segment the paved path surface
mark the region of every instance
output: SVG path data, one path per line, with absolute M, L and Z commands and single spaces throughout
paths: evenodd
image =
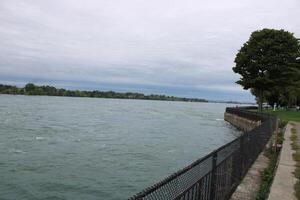
M 286 129 L 279 162 L 275 177 L 273 182 L 268 200 L 296 200 L 296 197 L 294 195 L 294 184 L 296 183 L 297 179 L 294 177 L 293 172 L 295 170 L 295 166 L 296 162 L 293 159 L 292 155 L 295 151 L 291 149 L 291 142 L 290 138 L 291 134 L 291 128 L 294 128 L 293 127 L 297 129 L 298 139 L 300 138 L 300 123 L 293 122 L 289 122 Z

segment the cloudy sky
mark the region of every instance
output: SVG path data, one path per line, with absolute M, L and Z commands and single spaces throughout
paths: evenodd
M 125 91 L 135 91 L 147 93 L 159 93 L 179 96 L 200 97 L 216 100 L 228 100 L 253 101 L 253 97 L 246 91 L 234 83 L 238 78 L 232 71 L 234 57 L 240 47 L 249 37 L 252 31 L 265 28 L 285 29 L 294 33 L 296 37 L 300 37 L 300 0 L 155 0 L 0 0 L 0 83 L 23 85 L 28 82 L 33 82 L 39 84 L 49 84 L 59 87 L 74 89 L 91 89 Z

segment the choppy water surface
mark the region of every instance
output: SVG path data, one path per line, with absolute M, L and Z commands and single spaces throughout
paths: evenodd
M 0 95 L 0 199 L 92 199 L 115 200 L 124 199 L 183 167 L 236 137 L 239 133 L 222 119 L 226 104 L 174 102 L 130 100 L 57 97 L 19 96 Z

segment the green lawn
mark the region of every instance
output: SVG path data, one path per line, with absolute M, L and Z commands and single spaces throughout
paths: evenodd
M 264 110 L 264 112 L 272 113 L 273 114 L 277 115 L 279 119 L 286 121 L 295 121 L 300 122 L 300 112 L 298 111 L 299 112 L 294 111 L 280 110 L 272 111 L 274 110 Z

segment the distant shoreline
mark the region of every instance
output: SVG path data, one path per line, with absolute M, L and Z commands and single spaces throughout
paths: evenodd
M 31 83 L 27 83 L 23 88 L 21 87 L 0 84 L 0 94 L 24 95 L 48 96 L 55 96 L 78 97 L 82 97 L 101 98 L 105 98 L 128 99 L 132 99 L 151 100 L 174 101 L 197 102 L 208 102 L 207 100 L 198 98 L 190 98 L 170 96 L 153 94 L 147 95 L 141 93 L 131 92 L 125 92 L 125 93 L 110 91 L 103 91 L 95 90 L 91 91 L 79 90 L 68 90 L 60 88 L 56 88 L 52 86 L 45 85 L 39 86 Z
M 24 88 L 11 85 L 0 84 L 0 94 L 15 95 L 38 96 L 46 96 L 69 97 L 82 97 L 97 98 L 120 99 L 126 99 L 149 100 L 167 101 L 190 102 L 214 103 L 242 104 L 250 104 L 252 103 L 247 103 L 231 101 L 212 101 L 204 99 L 196 98 L 190 98 L 161 95 L 154 94 L 146 95 L 141 93 L 131 92 L 123 92 L 125 93 L 110 91 L 103 91 L 95 90 L 91 91 L 81 90 L 68 90 L 60 88 L 54 88 L 56 87 L 46 85 L 38 86 L 31 83 L 27 83 Z

